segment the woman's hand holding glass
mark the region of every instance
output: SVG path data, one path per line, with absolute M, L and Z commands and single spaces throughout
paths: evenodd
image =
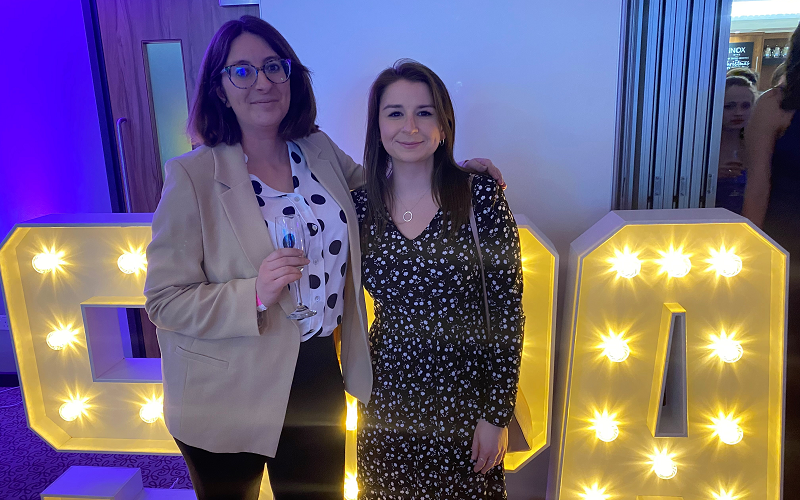
M 280 248 L 272 252 L 261 264 L 256 282 L 256 291 L 261 302 L 268 307 L 277 303 L 280 293 L 291 283 L 299 280 L 302 276 L 301 268 L 309 263 L 302 250 L 293 248 Z

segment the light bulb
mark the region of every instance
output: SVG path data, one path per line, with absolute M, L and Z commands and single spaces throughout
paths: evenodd
M 671 244 L 670 247 L 666 252 L 659 251 L 658 253 L 663 257 L 655 261 L 661 266 L 661 273 L 666 273 L 669 277 L 676 278 L 681 278 L 687 275 L 691 269 L 691 261 L 688 254 L 687 255 L 682 252 L 682 247 L 676 250 Z
M 627 340 L 623 340 L 623 333 L 617 334 L 610 330 L 608 336 L 602 336 L 603 341 L 599 347 L 603 349 L 603 353 L 610 361 L 618 363 L 625 361 L 628 357 L 630 353 L 630 349 L 627 344 Z
M 606 442 L 613 442 L 619 435 L 619 429 L 615 420 L 614 421 L 615 414 L 609 416 L 607 410 L 604 410 L 602 414 L 596 411 L 595 412 L 595 418 L 590 420 L 593 424 L 592 429 L 594 429 L 596 437 L 600 440 Z
M 119 270 L 126 274 L 133 274 L 141 271 L 145 271 L 147 266 L 146 256 L 139 250 L 131 251 L 125 252 L 118 258 L 117 263 Z
M 719 493 L 712 493 L 714 500 L 735 500 L 740 497 L 733 494 L 733 490 L 727 491 L 721 488 Z
M 719 356 L 719 359 L 726 363 L 733 363 L 739 360 L 743 355 L 743 349 L 740 342 L 733 339 L 734 334 L 727 335 L 724 330 L 723 330 L 718 337 L 711 334 L 712 344 L 708 347 L 713 350 L 715 355 Z
M 718 276 L 729 278 L 737 275 L 742 269 L 742 259 L 734 253 L 734 249 L 727 250 L 723 244 L 718 251 L 710 249 L 711 258 L 706 260 L 710 265 L 708 271 L 715 271 Z
M 660 478 L 665 480 L 673 478 L 677 473 L 677 466 L 673 460 L 671 455 L 667 453 L 666 449 L 661 451 L 654 449 L 655 454 L 651 456 L 653 472 Z
M 738 423 L 741 419 L 734 419 L 732 414 L 726 415 L 719 413 L 719 418 L 712 418 L 714 433 L 716 434 L 723 443 L 730 445 L 734 445 L 740 442 L 743 437 L 743 431 Z
M 52 248 L 50 249 L 45 249 L 45 251 L 34 256 L 32 260 L 32 266 L 38 273 L 42 273 L 57 271 L 61 269 L 61 265 L 65 263 L 61 258 L 66 254 L 62 251 L 57 252 Z
M 638 275 L 641 269 L 641 262 L 638 258 L 638 254 L 634 254 L 627 247 L 621 252 L 615 249 L 615 257 L 608 259 L 608 262 L 612 264 L 612 268 L 611 270 L 616 272 L 618 277 L 628 278 L 629 279 Z
M 357 400 L 353 399 L 355 400 L 347 402 L 346 425 L 346 431 L 353 431 L 357 430 L 358 417 L 357 404 Z
M 51 332 L 47 335 L 46 340 L 47 343 L 50 348 L 57 351 L 62 350 L 75 341 L 76 330 L 72 330 L 71 325 Z
M 584 487 L 584 493 L 579 494 L 583 500 L 607 500 L 611 495 L 605 494 L 605 488 L 600 489 L 597 483 L 594 483 L 591 488 Z
M 73 398 L 61 405 L 59 409 L 59 416 L 66 421 L 73 421 L 85 413 L 87 406 L 85 403 L 86 399 Z
M 359 490 L 357 480 L 357 476 L 351 473 L 347 473 L 345 478 L 344 489 L 344 496 L 345 500 L 357 500 Z
M 153 423 L 160 418 L 163 418 L 163 399 L 159 398 L 155 398 L 151 399 L 148 399 L 146 403 L 142 404 L 139 413 L 140 418 L 146 423 Z

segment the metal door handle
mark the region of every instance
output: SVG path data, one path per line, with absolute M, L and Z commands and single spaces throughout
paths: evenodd
M 118 148 L 118 153 L 123 186 L 126 210 L 130 214 L 132 211 L 132 207 L 129 182 L 122 135 L 121 127 L 123 123 L 127 122 L 127 118 L 121 116 L 116 122 L 116 136 Z

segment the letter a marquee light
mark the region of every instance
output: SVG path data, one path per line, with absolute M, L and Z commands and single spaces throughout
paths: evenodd
M 548 499 L 749 499 L 780 500 L 787 271 L 786 253 L 747 220 L 722 209 L 613 211 L 571 244 L 562 348 L 555 407 L 553 464 L 548 485 Z

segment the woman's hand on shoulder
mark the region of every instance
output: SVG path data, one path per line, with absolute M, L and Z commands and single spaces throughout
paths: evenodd
M 277 249 L 262 261 L 256 281 L 256 292 L 258 297 L 265 306 L 269 307 L 277 303 L 281 292 L 288 284 L 300 279 L 302 275 L 300 267 L 308 264 L 309 260 L 303 256 L 303 251 L 296 249 Z
M 482 419 L 479 419 L 474 433 L 471 460 L 476 461 L 473 471 L 485 474 L 494 467 L 502 463 L 508 448 L 508 432 L 507 427 L 498 427 L 493 425 Z
M 473 173 L 489 175 L 504 189 L 507 187 L 505 183 L 501 172 L 498 167 L 495 166 L 491 160 L 483 158 L 474 158 L 472 159 L 464 161 L 458 164 L 462 169 L 468 172 Z

